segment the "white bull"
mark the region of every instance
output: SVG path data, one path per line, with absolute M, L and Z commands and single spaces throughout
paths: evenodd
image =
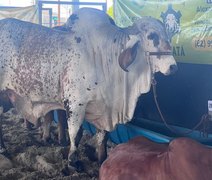
M 146 93 L 150 90 L 152 73 L 160 72 L 166 75 L 174 72 L 177 68 L 175 60 L 171 54 L 171 47 L 163 25 L 160 21 L 150 17 L 145 17 L 135 22 L 133 26 L 122 29 L 116 26 L 109 16 L 101 11 L 93 9 L 85 8 L 70 16 L 65 27 L 67 32 L 62 32 L 34 24 L 13 19 L 7 19 L 0 21 L 0 90 L 6 92 L 14 105 L 23 116 L 35 124 L 37 119 L 51 110 L 58 109 L 65 109 L 68 116 L 68 125 L 71 146 L 70 144 L 69 161 L 75 159 L 74 153 L 76 149 L 75 142 L 75 138 L 84 118 L 95 125 L 100 131 L 98 138 L 99 144 L 99 160 L 101 161 L 105 158 L 105 154 L 104 132 L 113 130 L 118 123 L 125 123 L 131 120 L 133 115 L 137 100 L 142 93 Z

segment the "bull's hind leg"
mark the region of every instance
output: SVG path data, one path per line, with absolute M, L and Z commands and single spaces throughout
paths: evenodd
M 63 146 L 67 146 L 66 130 L 67 128 L 67 120 L 66 116 L 64 112 L 64 110 L 59 110 L 57 111 L 58 115 L 58 136 L 59 144 Z
M 3 139 L 2 126 L 2 121 L 3 107 L 0 106 L 0 153 L 4 153 L 6 151 Z
M 97 152 L 98 160 L 99 164 L 103 164 L 102 163 L 107 157 L 107 147 L 108 133 L 106 131 L 102 130 L 97 130 L 96 134 L 97 146 Z
M 83 133 L 83 129 L 82 125 L 81 125 L 78 131 L 77 135 L 75 139 L 75 144 L 77 148 L 79 144 L 81 139 L 82 139 Z
M 51 125 L 54 117 L 53 116 L 53 112 L 49 112 L 43 117 L 41 118 L 44 118 L 41 126 L 42 132 L 42 140 L 45 144 L 51 140 L 50 131 Z

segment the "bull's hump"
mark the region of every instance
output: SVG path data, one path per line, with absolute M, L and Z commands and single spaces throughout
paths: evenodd
M 41 34 L 45 32 L 46 33 L 60 35 L 67 34 L 70 32 L 60 31 L 55 31 L 54 29 L 43 26 L 29 22 L 24 21 L 13 18 L 5 18 L 7 19 L 0 20 L 1 27 L 5 25 L 7 30 L 13 30 L 17 31 L 17 30 L 33 32 L 37 32 L 41 33 Z M 47 38 L 46 36 L 45 38 Z
M 20 21 L 22 21 L 14 18 L 4 18 L 6 19 L 2 19 L 0 22 L 5 24 L 16 23 Z

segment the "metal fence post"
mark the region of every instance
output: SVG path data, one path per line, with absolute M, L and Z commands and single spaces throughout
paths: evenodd
M 50 28 L 52 28 L 52 10 L 53 9 L 49 10 L 49 14 L 50 18 L 49 16 L 50 20 L 49 18 L 50 24 Z
M 72 8 L 73 13 L 74 12 L 78 10 L 79 8 L 79 4 L 74 4 Z M 79 2 L 79 0 L 72 0 L 72 2 L 80 3 Z
M 39 20 L 39 24 L 42 25 L 42 2 L 38 0 L 38 6 Z
M 43 10 L 42 5 L 45 4 L 51 4 L 66 5 L 64 4 L 69 5 L 73 5 L 74 9 L 73 7 L 73 12 L 77 10 L 78 8 L 79 10 L 79 5 L 83 5 L 94 6 L 102 6 L 103 11 L 107 12 L 107 3 L 91 2 L 79 2 L 79 0 L 72 0 L 71 2 L 67 1 L 53 1 L 49 0 L 51 1 L 41 0 L 36 0 L 36 4 L 38 5 L 39 17 L 39 24 L 42 25 L 42 8 Z

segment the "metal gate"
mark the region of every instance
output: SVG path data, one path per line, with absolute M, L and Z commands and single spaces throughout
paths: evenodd
M 70 1 L 46 1 L 40 0 L 36 3 L 38 3 L 39 17 L 39 24 L 50 27 L 57 26 L 64 24 L 71 13 L 72 13 L 79 8 L 83 6 L 84 7 L 96 7 L 106 12 L 107 8 L 107 3 L 105 2 L 80 2 L 77 0 L 69 2 Z M 64 6 L 69 9 L 69 12 L 68 11 L 67 16 L 63 17 L 61 15 L 61 10 L 62 6 Z M 53 5 L 54 7 L 54 8 L 52 7 Z M 71 8 L 72 11 L 70 11 Z

